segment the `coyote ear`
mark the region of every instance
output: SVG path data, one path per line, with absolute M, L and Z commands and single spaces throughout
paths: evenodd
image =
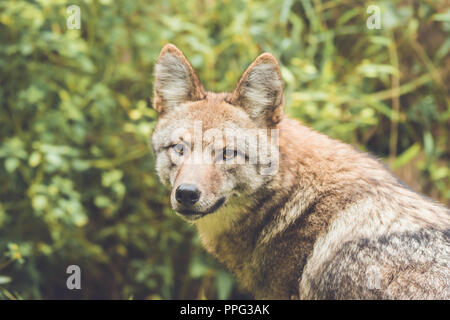
M 157 112 L 161 113 L 172 109 L 183 102 L 200 100 L 206 97 L 199 80 L 190 64 L 180 50 L 172 44 L 168 44 L 162 49 L 155 68 L 154 97 L 154 107 Z
M 270 53 L 264 53 L 257 58 L 248 68 L 241 77 L 234 91 L 228 101 L 231 104 L 244 108 L 251 118 L 256 121 L 259 125 L 266 126 L 272 126 L 278 123 L 281 119 L 283 115 L 283 81 L 281 75 L 279 66 L 275 58 Z

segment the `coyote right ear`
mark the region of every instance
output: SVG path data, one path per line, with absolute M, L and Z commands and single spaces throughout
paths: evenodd
M 241 77 L 234 91 L 228 99 L 228 102 L 234 105 L 242 107 L 250 116 L 255 122 L 262 126 L 272 126 L 277 124 L 283 118 L 283 82 L 279 66 L 275 58 L 270 53 L 264 53 L 257 58 L 247 69 Z
M 155 68 L 154 97 L 153 105 L 156 111 L 160 113 L 170 110 L 182 103 L 189 101 L 195 101 L 205 98 L 205 94 L 199 80 L 192 67 L 179 49 L 172 44 L 168 44 L 162 49 Z

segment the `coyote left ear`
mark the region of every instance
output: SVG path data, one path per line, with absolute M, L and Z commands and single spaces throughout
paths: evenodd
M 230 103 L 237 106 L 241 106 L 250 116 L 254 120 L 261 126 L 274 126 L 282 119 L 283 113 L 283 81 L 281 76 L 280 69 L 275 57 L 268 53 L 264 53 L 257 58 L 248 68 L 241 77 L 234 91 L 228 101 Z
M 154 97 L 154 108 L 160 113 L 170 110 L 187 101 L 196 101 L 205 98 L 205 94 L 202 86 L 192 67 L 183 54 L 176 46 L 169 44 L 162 49 L 155 68 Z

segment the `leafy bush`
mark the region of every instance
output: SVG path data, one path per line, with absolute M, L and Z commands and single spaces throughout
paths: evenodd
M 147 143 L 157 116 L 151 107 L 153 66 L 162 46 L 170 41 L 184 50 L 208 90 L 230 91 L 245 68 L 262 51 L 272 52 L 279 59 L 286 84 L 286 112 L 321 131 L 372 152 L 388 161 L 397 174 L 415 188 L 443 202 L 450 201 L 448 158 L 450 58 L 450 13 L 441 2 L 376 1 L 383 15 L 382 29 L 372 31 L 366 27 L 367 7 L 363 1 L 319 1 L 313 0 L 257 1 L 229 0 L 221 2 L 193 0 L 149 1 L 64 1 L 0 1 L 0 298 L 24 298 L 217 298 L 242 297 L 229 274 L 203 251 L 193 229 L 174 215 L 168 203 L 168 191 L 160 185 L 153 168 L 154 162 Z M 72 264 L 80 265 L 82 272 L 82 291 L 69 291 L 66 287 L 66 267 Z M 66 23 L 69 13 L 65 10 L 74 3 L 81 7 L 81 30 L 68 30 Z

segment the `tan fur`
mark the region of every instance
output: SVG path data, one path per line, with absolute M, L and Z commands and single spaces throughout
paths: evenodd
M 151 141 L 158 160 L 156 166 L 161 180 L 172 187 L 171 204 L 178 213 L 183 209 L 174 196 L 176 188 L 183 183 L 195 184 L 201 191 L 200 200 L 191 207 L 195 214 L 181 215 L 197 227 L 200 238 L 206 250 L 223 262 L 236 276 L 240 285 L 258 298 L 285 299 L 293 298 L 310 299 L 450 299 L 450 215 L 448 209 L 411 190 L 398 181 L 381 163 L 372 157 L 283 116 L 283 86 L 277 62 L 271 54 L 262 54 L 244 73 L 232 94 L 204 92 L 192 68 L 179 50 L 170 45 L 162 50 L 156 70 L 154 106 L 161 115 Z M 205 162 L 191 163 L 195 147 L 203 147 L 202 152 L 209 157 L 213 150 L 221 150 L 232 145 L 227 139 L 220 138 L 220 130 L 226 130 L 241 138 L 248 130 L 262 127 L 279 130 L 279 141 L 269 139 L 257 147 L 261 149 L 278 147 L 278 165 L 276 175 L 260 174 L 267 164 Z M 182 156 L 175 155 L 170 145 L 188 142 L 193 149 Z M 200 121 L 202 130 L 215 129 L 201 141 L 195 140 L 195 124 Z M 166 62 L 179 65 L 179 72 L 167 75 Z M 193 90 L 188 93 L 169 87 L 179 81 L 184 82 L 179 86 Z

